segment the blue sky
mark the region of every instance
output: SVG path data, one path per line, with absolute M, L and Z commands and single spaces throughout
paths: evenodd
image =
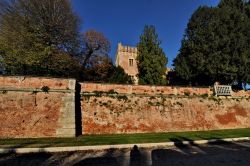
M 110 55 L 114 61 L 114 59 L 118 41 L 125 45 L 136 46 L 139 40 L 139 37 L 143 30 L 144 25 L 154 25 L 161 41 L 162 41 L 161 47 L 163 48 L 169 60 L 168 66 L 172 66 L 172 61 L 176 56 L 180 47 L 182 38 L 189 19 L 194 11 L 201 5 L 216 6 L 219 2 L 219 0 L 72 0 L 74 9 L 79 15 L 82 21 L 81 28 L 83 32 L 89 29 L 94 29 L 104 34 L 108 38 L 111 43 L 111 51 Z

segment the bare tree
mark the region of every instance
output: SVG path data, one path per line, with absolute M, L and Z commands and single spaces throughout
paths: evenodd
M 88 64 L 91 57 L 94 56 L 107 56 L 110 51 L 111 48 L 110 43 L 106 37 L 103 34 L 92 29 L 84 33 L 83 38 L 83 48 L 84 50 L 83 55 L 83 59 L 82 63 L 84 67 L 85 68 L 86 68 Z

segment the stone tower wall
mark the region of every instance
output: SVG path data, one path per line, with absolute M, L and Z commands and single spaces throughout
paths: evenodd
M 116 66 L 121 66 L 125 71 L 128 75 L 133 76 L 135 80 L 135 84 L 139 83 L 138 82 L 137 73 L 138 75 L 138 69 L 136 61 L 137 53 L 137 48 L 135 47 L 123 46 L 120 42 L 118 45 L 116 57 Z M 129 63 L 130 58 L 133 62 L 133 63 L 132 67 Z

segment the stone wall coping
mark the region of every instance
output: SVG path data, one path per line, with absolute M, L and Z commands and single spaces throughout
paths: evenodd
M 61 77 L 54 77 L 50 76 L 52 77 L 48 76 L 27 76 L 29 75 L 25 76 L 20 76 L 22 75 L 18 76 L 8 75 L 0 75 L 0 77 L 8 78 L 6 77 L 13 78 L 34 78 L 45 79 L 60 80 L 69 80 L 74 79 L 75 81 L 75 78 L 71 78 Z
M 78 82 L 81 86 L 81 94 L 86 93 L 93 93 L 98 91 L 101 92 L 106 93 L 104 92 L 109 93 L 110 90 L 114 90 L 116 92 L 120 94 L 143 94 L 164 95 L 181 95 L 185 96 L 185 93 L 190 93 L 189 97 L 190 96 L 198 96 L 207 94 L 209 96 L 213 96 L 214 94 L 214 90 L 212 86 L 204 87 L 180 86 L 166 86 L 146 85 L 142 85 L 122 84 L 114 84 L 104 83 Z M 232 91 L 232 96 L 235 97 L 250 97 L 250 91 L 241 90 L 236 92 Z
M 0 91 L 4 91 L 9 92 L 7 91 L 22 92 L 45 92 L 41 89 L 37 88 L 20 88 L 4 87 L 0 87 Z M 49 89 L 48 92 L 55 92 L 70 93 L 75 93 L 75 90 L 65 89 Z
M 187 86 L 177 85 L 173 86 L 169 85 L 164 86 L 162 85 L 142 85 L 126 84 L 120 84 L 106 83 L 102 83 L 86 82 L 78 82 L 82 85 L 86 84 L 97 85 L 112 86 L 124 86 L 131 87 L 129 86 L 136 87 L 153 87 L 168 88 L 186 88 L 201 89 L 210 89 L 214 86 Z

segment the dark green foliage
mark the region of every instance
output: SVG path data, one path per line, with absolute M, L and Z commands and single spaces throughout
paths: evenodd
M 102 91 L 93 91 L 93 92 L 96 97 L 100 97 L 104 94 L 106 94 L 106 92 Z
M 118 95 L 117 98 L 120 102 L 122 100 L 127 101 L 128 99 L 129 98 L 125 95 Z
M 201 98 L 207 98 L 209 95 L 206 93 L 203 94 L 199 96 L 203 97 Z
M 113 89 L 112 89 L 108 91 L 107 94 L 112 94 L 110 95 L 115 94 L 119 94 Z
M 43 86 L 41 89 L 43 92 L 48 93 L 50 89 L 48 86 Z
M 103 34 L 94 30 L 90 30 L 84 33 L 82 38 L 79 32 L 79 20 L 77 15 L 72 11 L 71 2 L 68 0 L 25 0 L 7 1 L 0 1 L 0 73 L 2 73 L 2 69 L 4 69 L 6 74 L 15 75 L 29 75 L 67 77 L 74 77 L 86 81 L 108 82 L 109 77 L 112 72 L 113 67 L 111 59 L 107 56 L 110 49 L 110 44 Z
M 0 53 L 3 58 L 4 68 L 8 74 L 17 75 L 26 75 L 63 76 L 72 77 L 76 76 L 80 69 L 80 65 L 75 59 L 79 48 L 78 31 L 78 18 L 72 10 L 70 1 L 66 0 L 18 0 L 14 1 L 0 1 Z
M 165 74 L 167 61 L 167 58 L 163 50 L 160 46 L 160 42 L 154 26 L 145 26 L 142 34 L 140 37 L 140 41 L 137 45 L 138 51 L 137 63 L 139 72 L 138 77 L 139 75 L 139 84 L 162 85 L 166 85 L 166 78 Z
M 218 7 L 222 8 L 220 7 L 228 7 L 242 9 L 244 8 L 244 1 L 242 0 L 221 0 L 218 6 Z
M 111 76 L 109 80 L 110 83 L 125 84 L 132 84 L 133 82 L 132 78 L 127 74 L 125 72 L 123 68 L 119 66 L 117 67 L 114 66 L 113 70 L 113 74 Z
M 182 41 L 182 45 L 179 53 L 174 61 L 175 70 L 178 76 L 182 79 L 193 84 L 204 85 L 212 85 L 216 80 L 224 84 L 231 84 L 236 81 L 241 86 L 242 83 L 250 83 L 250 47 L 249 43 L 250 31 L 249 32 L 250 24 L 250 18 L 248 14 L 249 5 L 240 0 L 222 0 L 218 7 L 211 8 L 207 7 L 199 7 L 194 13 L 189 21 L 184 37 Z
M 1 55 L 1 52 L 0 54 L 0 74 L 3 74 L 4 72 L 4 64 L 3 59 Z
M 167 75 L 168 86 L 169 85 L 173 85 L 171 86 L 178 85 L 186 85 L 190 83 L 188 81 L 183 79 L 178 75 L 177 75 L 176 71 L 169 71 Z
M 2 90 L 2 94 L 6 94 L 8 92 L 6 90 Z
M 186 96 L 190 96 L 191 95 L 189 91 L 185 91 L 184 94 Z

